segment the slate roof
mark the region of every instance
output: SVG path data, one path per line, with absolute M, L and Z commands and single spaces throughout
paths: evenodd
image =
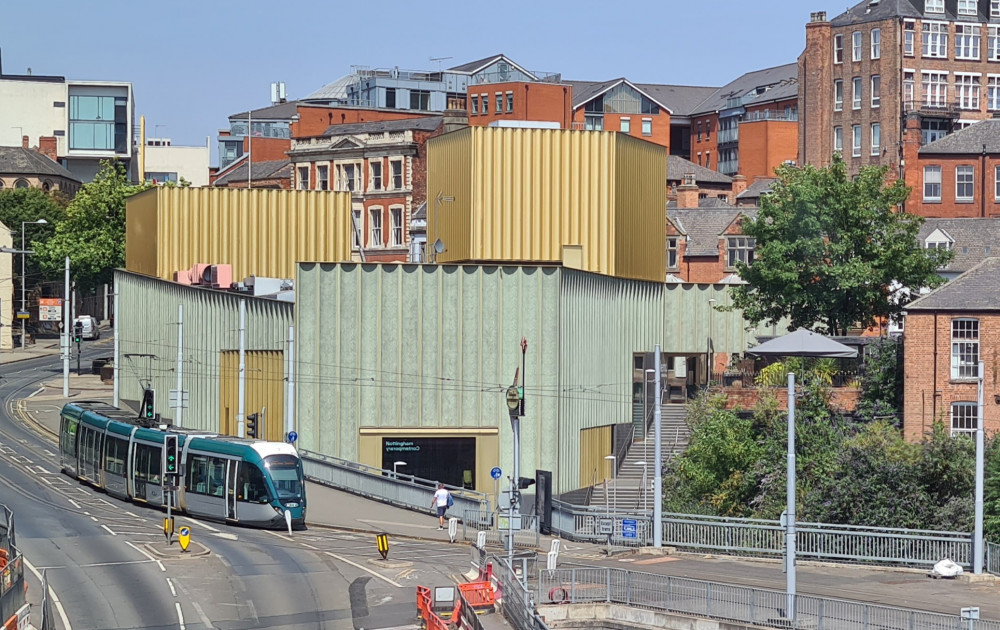
M 985 259 L 967 272 L 925 295 L 908 304 L 904 309 L 909 312 L 924 310 L 969 311 L 1000 310 L 1000 284 L 995 280 L 1000 272 L 1000 257 L 991 257 Z
M 302 99 L 302 101 L 342 101 L 348 98 L 347 90 L 348 86 L 352 85 L 358 78 L 357 74 L 352 73 L 325 85 Z
M 426 221 L 427 217 L 427 206 L 426 201 L 420 204 L 413 212 L 411 216 L 411 221 Z
M 693 109 L 693 113 L 716 112 L 727 108 L 728 99 L 747 95 L 761 87 L 773 86 L 752 101 L 753 104 L 770 102 L 795 97 L 798 93 L 798 63 L 792 63 L 754 71 L 746 73 L 715 91 Z
M 737 199 L 756 199 L 770 192 L 776 179 L 777 178 L 767 178 L 759 177 L 744 191 L 737 196 Z
M 989 153 L 1000 153 L 1000 120 L 990 119 L 976 123 L 923 146 L 919 150 L 919 154 L 981 154 L 984 149 Z
M 732 184 L 732 178 L 717 171 L 707 168 L 675 155 L 668 155 L 667 176 L 667 182 L 680 182 L 685 174 L 694 172 L 696 183 Z
M 426 116 L 422 117 L 396 120 L 331 125 L 323 132 L 322 137 L 333 137 L 347 135 L 410 130 L 419 131 L 433 131 L 440 127 L 442 120 L 442 116 Z
M 658 102 L 666 106 L 674 116 L 688 116 L 696 111 L 696 107 L 714 94 L 720 88 L 716 87 L 653 84 L 635 84 L 641 89 L 652 97 Z
M 864 0 L 832 19 L 831 26 L 836 27 L 886 20 L 900 17 L 911 18 L 923 18 L 923 0 L 879 0 L 874 3 L 870 0 Z M 945 2 L 946 13 L 940 14 L 927 14 L 928 18 L 943 20 L 956 20 L 974 22 L 984 22 L 989 21 L 989 14 L 976 16 L 956 16 L 956 2 Z
M 687 243 L 685 251 L 685 256 L 719 256 L 719 238 L 732 223 L 742 215 L 754 217 L 753 213 L 748 213 L 731 207 L 715 209 L 671 209 L 667 211 L 667 216 L 680 232 L 687 237 Z
M 280 179 L 290 179 L 292 174 L 292 167 L 289 159 L 272 161 L 254 162 L 252 168 L 252 181 Z M 248 179 L 245 155 L 215 181 L 214 186 L 221 186 L 233 182 L 244 182 Z
M 63 166 L 37 151 L 20 147 L 0 147 L 0 173 L 7 175 L 46 176 L 52 176 L 82 183 L 80 179 L 67 170 Z
M 518 64 L 505 55 L 506 54 L 497 54 L 481 59 L 469 62 L 450 68 L 449 71 L 457 72 L 461 73 L 474 74 L 478 71 L 498 61 L 503 60 L 518 70 L 532 77 L 537 77 L 534 73 Z
M 573 90 L 573 109 L 578 109 L 599 95 L 620 83 L 624 82 L 638 90 L 673 115 L 675 113 L 669 103 L 660 100 L 657 95 L 645 89 L 643 85 L 634 83 L 623 77 L 613 79 L 598 82 L 586 81 L 563 81 L 563 83 L 571 85 Z
M 724 199 L 718 197 L 710 196 L 708 197 L 701 197 L 698 201 L 698 208 L 701 209 L 707 208 L 714 209 L 734 209 L 737 207 L 730 204 Z M 667 208 L 669 209 L 673 209 L 677 208 L 677 200 L 668 201 Z
M 297 112 L 297 107 L 300 101 L 287 101 L 287 102 L 253 110 L 250 112 L 254 120 L 290 120 Z M 244 112 L 246 111 L 229 116 L 229 120 L 247 120 L 248 112 Z
M 1000 255 L 1000 219 L 979 218 L 938 219 L 927 218 L 919 230 L 917 236 L 920 247 L 925 247 L 927 238 L 938 229 L 953 241 L 952 251 L 956 254 L 951 262 L 941 270 L 955 273 L 961 273 L 967 271 L 991 255 Z

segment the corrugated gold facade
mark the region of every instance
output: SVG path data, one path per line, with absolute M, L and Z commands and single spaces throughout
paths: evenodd
M 234 281 L 252 275 L 267 277 L 294 278 L 297 262 L 337 262 L 351 260 L 351 194 L 346 192 L 203 188 L 157 187 L 129 198 L 127 205 L 126 236 L 126 269 L 171 281 L 176 271 L 189 269 L 196 263 L 231 264 Z
M 440 238 L 445 250 L 436 257 L 438 262 L 514 262 L 559 263 L 606 275 L 657 282 L 665 281 L 665 255 L 666 155 L 662 147 L 619 133 L 582 131 L 472 127 L 428 141 L 428 243 Z
M 259 438 L 272 441 L 284 442 L 285 428 L 284 410 L 285 406 L 285 370 L 284 355 L 282 351 L 245 351 L 246 373 L 245 381 L 246 389 L 245 414 L 260 413 L 258 420 Z M 239 351 L 225 350 L 219 353 L 219 389 L 220 393 L 219 408 L 220 433 L 228 435 L 238 435 L 237 415 L 239 400 Z

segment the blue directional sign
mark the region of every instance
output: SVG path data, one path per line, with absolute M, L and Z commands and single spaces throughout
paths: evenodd
M 289 431 L 287 435 L 287 440 L 289 443 L 293 443 L 297 441 L 298 436 L 296 432 L 294 431 Z
M 622 524 L 622 534 L 623 538 L 637 538 L 637 523 L 636 519 L 623 519 Z
M 501 478 L 502 472 L 501 468 L 497 467 L 493 467 L 490 474 L 493 479 L 497 480 Z

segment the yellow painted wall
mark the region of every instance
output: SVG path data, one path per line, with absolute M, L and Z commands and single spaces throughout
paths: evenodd
M 251 275 L 266 277 L 295 278 L 296 262 L 338 262 L 351 260 L 351 195 L 346 192 L 205 188 L 156 187 L 129 198 L 126 213 L 126 268 L 131 271 L 172 281 L 175 271 L 190 269 L 195 263 L 232 264 L 234 282 Z
M 431 139 L 428 143 L 428 243 L 440 237 L 446 250 L 436 258 L 438 262 L 511 262 L 562 263 L 565 246 L 574 250 L 572 266 L 606 275 L 659 282 L 665 279 L 665 254 L 666 156 L 661 146 L 613 132 L 588 132 L 564 130 L 472 127 Z M 455 197 L 453 202 L 434 203 L 436 196 Z
M 497 429 L 479 429 L 459 430 L 442 428 L 426 430 L 420 429 L 379 430 L 363 429 L 358 437 L 358 462 L 370 466 L 381 467 L 381 447 L 383 438 L 404 436 L 424 438 L 447 437 L 476 437 L 476 469 L 475 473 L 476 491 L 492 493 L 494 489 L 494 483 L 490 475 L 492 467 L 499 465 L 499 437 Z M 533 476 L 534 470 L 531 475 L 525 475 L 522 471 L 522 476 Z M 399 472 L 407 472 L 403 468 Z
M 580 430 L 580 472 L 579 487 L 586 487 L 595 483 L 595 473 L 597 484 L 602 482 L 609 469 L 604 457 L 612 453 L 612 425 Z
M 282 351 L 245 351 L 245 414 L 258 413 L 267 408 L 263 423 L 258 419 L 258 427 L 264 432 L 258 437 L 271 441 L 284 441 L 284 360 Z M 220 404 L 220 434 L 238 435 L 237 415 L 238 405 L 239 351 L 221 351 L 219 356 Z

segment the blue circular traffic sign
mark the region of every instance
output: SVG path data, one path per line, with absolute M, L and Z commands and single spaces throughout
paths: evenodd
M 289 431 L 287 435 L 287 441 L 291 443 L 293 443 L 297 441 L 298 436 L 296 432 L 294 431 Z
M 189 536 L 190 534 L 190 530 L 188 527 L 184 526 L 179 529 L 179 535 L 182 536 Z
M 497 467 L 493 467 L 491 470 L 491 477 L 496 480 L 501 478 L 502 472 L 501 468 Z

